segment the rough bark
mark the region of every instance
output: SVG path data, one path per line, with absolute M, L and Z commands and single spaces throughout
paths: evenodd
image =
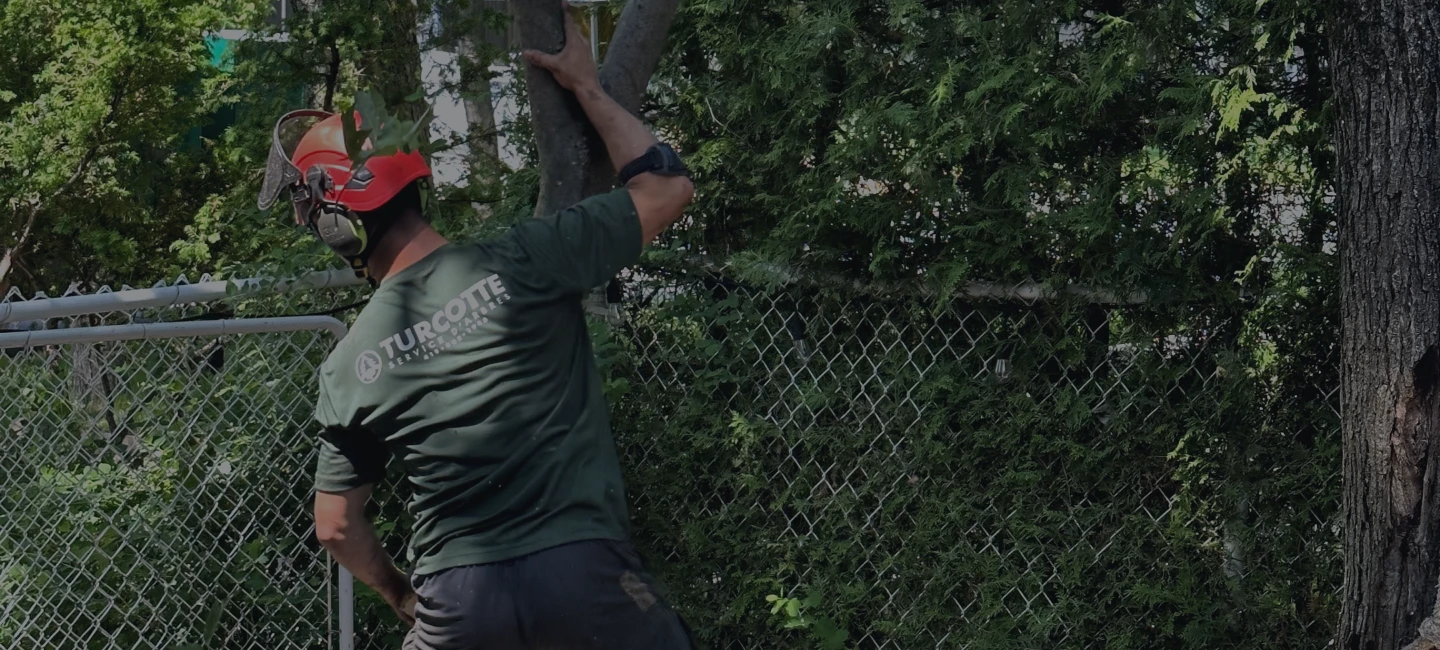
M 531 115 L 540 161 L 540 187 L 535 214 L 540 215 L 548 214 L 577 202 L 585 197 L 585 178 L 592 147 L 590 128 L 582 110 L 572 95 L 559 86 L 547 72 L 526 62 L 524 66 Z M 551 52 L 558 52 L 564 45 L 563 19 L 559 0 L 512 0 L 510 6 L 515 26 L 519 34 L 522 48 Z
M 535 214 L 543 215 L 563 208 L 613 185 L 614 173 L 604 148 L 572 96 L 557 85 L 547 72 L 526 64 L 525 71 L 541 169 L 541 187 Z M 614 99 L 633 114 L 637 112 L 649 81 L 664 49 L 666 37 L 680 0 L 629 0 L 622 11 L 615 33 L 600 71 L 601 84 Z M 511 11 L 523 48 L 555 53 L 563 44 L 563 23 L 559 0 L 511 0 Z
M 384 28 L 379 50 L 365 65 L 365 71 L 374 89 L 379 92 L 394 114 L 408 120 L 417 119 L 425 113 L 428 103 L 423 99 L 407 102 L 406 98 L 421 88 L 421 56 L 418 38 L 419 12 L 415 0 L 382 0 L 377 4 L 381 12 L 379 19 Z
M 1436 272 L 1440 267 L 1440 46 L 1440 6 L 1429 0 L 1340 0 L 1332 27 L 1332 65 L 1334 70 L 1341 240 L 1342 356 L 1342 421 L 1344 444 L 1345 563 L 1343 605 L 1338 640 L 1344 650 L 1420 650 L 1440 647 L 1435 615 L 1440 517 L 1435 498 L 1440 457 L 1432 456 L 1440 429 L 1440 295 Z

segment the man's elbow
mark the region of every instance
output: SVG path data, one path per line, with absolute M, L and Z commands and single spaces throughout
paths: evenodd
M 339 492 L 316 491 L 314 506 L 315 531 L 318 541 L 328 550 L 332 550 L 357 534 L 356 526 L 363 527 L 370 525 L 363 512 L 370 495 L 370 485 Z
M 317 539 L 321 545 L 328 549 L 341 544 L 345 540 L 348 527 L 348 522 L 341 518 L 325 517 L 317 516 L 315 529 Z
M 644 243 L 648 243 L 670 226 L 681 216 L 694 197 L 695 189 L 693 182 L 687 177 L 679 176 L 664 177 L 652 174 L 643 174 L 630 182 L 628 188 L 635 203 L 642 226 Z

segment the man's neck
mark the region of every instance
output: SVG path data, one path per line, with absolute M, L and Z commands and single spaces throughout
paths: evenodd
M 407 220 L 403 223 L 393 225 L 377 245 L 367 261 L 371 273 L 377 280 L 381 281 L 418 262 L 431 253 L 445 245 L 448 241 L 427 223 L 420 219 Z

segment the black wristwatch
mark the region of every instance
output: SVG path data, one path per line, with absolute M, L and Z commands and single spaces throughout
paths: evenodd
M 626 184 L 637 175 L 648 172 L 663 176 L 689 176 L 689 171 L 679 156 L 668 144 L 658 143 L 648 148 L 642 155 L 624 166 L 619 173 L 619 180 L 622 185 Z

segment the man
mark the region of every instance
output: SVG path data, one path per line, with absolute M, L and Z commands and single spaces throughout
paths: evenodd
M 421 186 L 430 172 L 415 152 L 373 158 L 352 174 L 338 117 L 309 111 L 291 114 L 278 124 L 261 205 L 267 207 L 283 189 L 290 189 L 298 218 L 377 286 L 370 302 L 321 368 L 316 416 L 323 428 L 316 478 L 316 533 L 323 546 L 360 580 L 379 592 L 411 628 L 403 649 L 682 649 L 691 647 L 685 625 L 657 593 L 630 543 L 624 489 L 582 309 L 582 297 L 638 258 L 642 248 L 677 219 L 693 197 L 693 187 L 678 157 L 602 91 L 588 47 L 567 11 L 565 47 L 558 54 L 524 53 L 576 96 L 604 142 L 625 187 L 516 227 L 504 236 L 467 246 L 448 242 L 423 219 Z M 414 495 L 408 506 L 416 522 L 409 548 L 413 578 L 396 569 L 365 515 L 365 506 L 392 456 L 402 464 Z

